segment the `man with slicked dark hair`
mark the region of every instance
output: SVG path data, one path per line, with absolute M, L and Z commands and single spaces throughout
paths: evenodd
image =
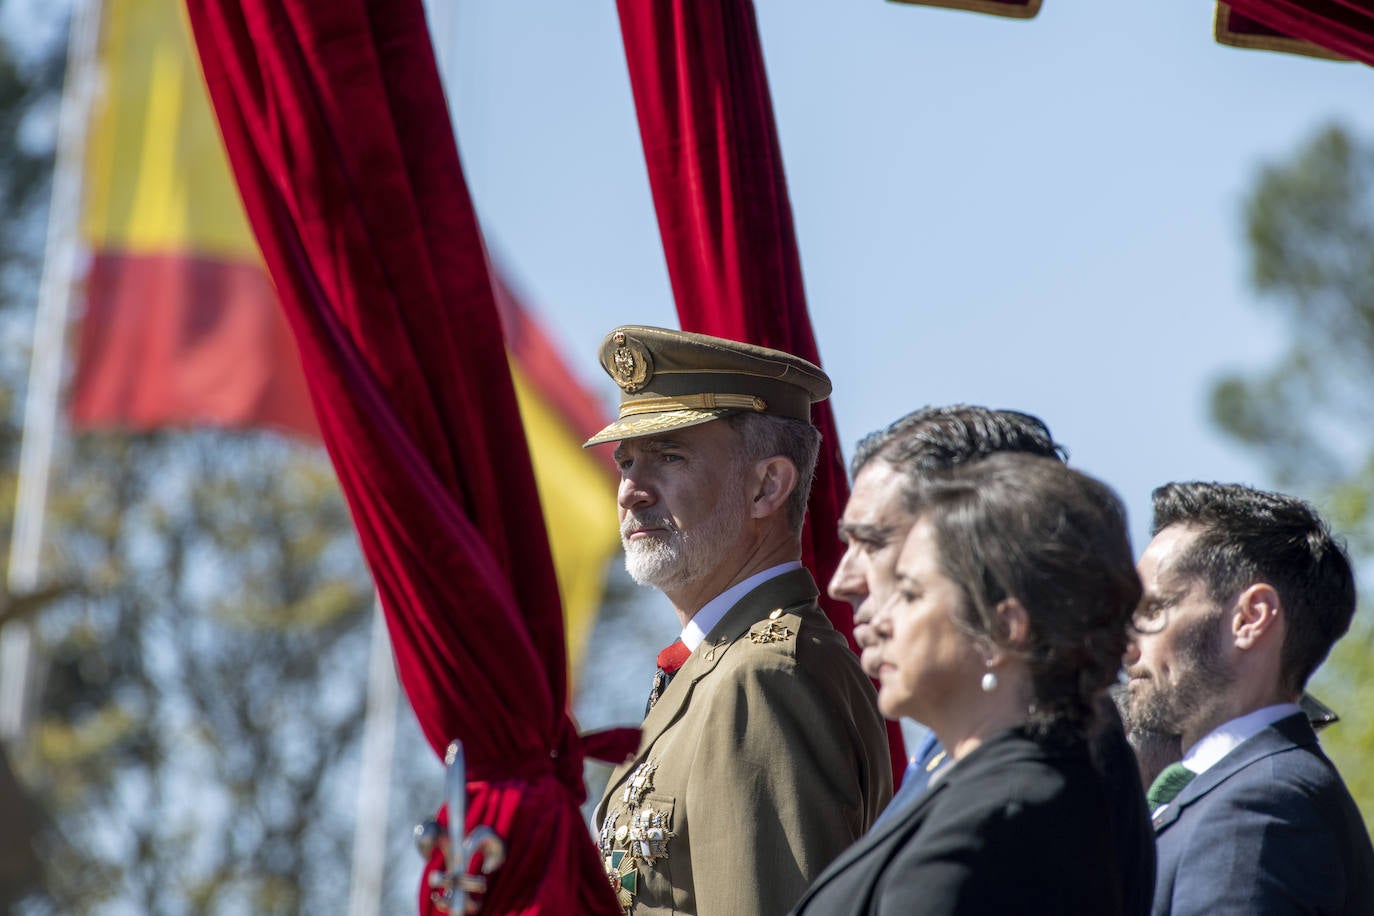
M 1064 461 L 1068 454 L 1040 419 L 1022 412 L 965 405 L 920 408 L 860 440 L 851 465 L 852 489 L 838 532 L 848 547 L 828 587 L 831 597 L 849 602 L 855 611 L 855 638 L 862 649 L 865 673 L 877 676 L 877 640 L 870 626 L 875 612 L 894 590 L 896 559 L 916 518 L 906 499 L 927 479 L 998 453 L 1025 453 Z M 1104 699 L 1092 748 L 1095 763 L 1112 793 L 1113 835 L 1119 847 L 1117 859 L 1128 870 L 1121 875 L 1124 914 L 1148 914 L 1154 881 L 1154 845 L 1137 766 L 1113 703 Z M 885 816 L 915 802 L 947 758 L 932 734 L 918 748 Z
M 1357 601 L 1350 559 L 1313 507 L 1295 498 L 1232 484 L 1172 483 L 1154 491 L 1154 536 L 1137 565 L 1145 591 L 1126 658 L 1130 720 L 1152 732 L 1180 735 L 1183 759 L 1162 772 L 1149 791 L 1159 860 L 1154 914 L 1303 913 L 1348 916 L 1374 913 L 1374 851 L 1358 809 L 1297 702 L 1308 679 L 1350 625 Z

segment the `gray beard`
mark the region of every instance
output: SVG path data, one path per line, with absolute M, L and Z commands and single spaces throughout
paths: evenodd
M 742 492 L 740 498 L 732 501 L 725 497 L 710 517 L 690 532 L 682 532 L 667 518 L 647 513 L 627 515 L 620 527 L 627 572 L 637 583 L 667 591 L 691 586 L 711 573 L 737 542 L 744 520 L 744 500 Z M 629 533 L 645 526 L 664 527 L 668 536 L 636 541 L 629 540 Z

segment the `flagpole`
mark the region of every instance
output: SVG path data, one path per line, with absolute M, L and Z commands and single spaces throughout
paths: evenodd
M 367 700 L 360 763 L 360 777 L 353 844 L 348 916 L 376 916 L 380 912 L 387 840 L 389 836 L 389 798 L 399 692 L 385 621 L 380 602 L 376 602 L 370 640 Z
M 81 202 L 83 164 L 88 117 L 96 86 L 96 54 L 99 32 L 99 0 L 73 0 L 69 29 L 67 66 L 59 111 L 56 152 L 43 263 L 34 322 L 34 340 L 26 399 L 7 583 L 11 594 L 24 595 L 38 586 L 47 494 L 55 441 L 66 328 L 80 251 L 78 224 Z M 11 741 L 23 736 L 26 724 L 32 655 L 32 631 L 28 621 L 12 620 L 0 627 L 0 739 Z

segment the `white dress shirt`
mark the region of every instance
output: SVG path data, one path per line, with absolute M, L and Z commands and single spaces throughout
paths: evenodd
M 1183 755 L 1182 765 L 1196 775 L 1206 772 L 1242 743 L 1273 723 L 1301 711 L 1299 706 L 1293 703 L 1284 703 L 1262 708 L 1228 721 L 1202 737 Z M 1160 814 L 1168 808 L 1167 802 L 1152 811 L 1152 818 L 1157 820 Z
M 801 561 L 790 561 L 761 571 L 736 584 L 704 605 L 688 622 L 682 631 L 681 638 L 688 650 L 694 652 L 710 631 L 736 603 L 757 586 L 780 575 L 802 568 Z
M 1295 703 L 1283 703 L 1259 709 L 1224 723 L 1196 742 L 1183 756 L 1182 764 L 1195 774 L 1201 774 L 1213 766 L 1243 742 L 1275 722 L 1301 711 Z

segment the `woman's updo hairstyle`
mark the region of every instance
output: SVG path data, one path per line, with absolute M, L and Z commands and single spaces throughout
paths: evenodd
M 1032 678 L 1031 727 L 1043 732 L 1065 725 L 1083 733 L 1090 729 L 1099 694 L 1116 680 L 1127 644 L 1128 627 L 1142 592 L 1132 557 L 1124 507 L 1110 487 L 1053 459 L 1003 452 L 923 480 L 906 493 L 908 510 L 931 524 L 942 570 L 962 589 L 964 599 L 955 619 L 973 637 L 1025 658 Z M 1026 610 L 1030 633 L 1023 645 L 1010 646 L 997 606 L 1014 597 Z

